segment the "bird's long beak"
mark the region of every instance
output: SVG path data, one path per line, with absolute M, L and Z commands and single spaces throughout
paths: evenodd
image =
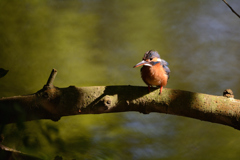
M 151 66 L 149 62 L 143 60 L 143 61 L 140 62 L 136 64 L 133 68 L 140 67 L 138 66 L 146 65 Z

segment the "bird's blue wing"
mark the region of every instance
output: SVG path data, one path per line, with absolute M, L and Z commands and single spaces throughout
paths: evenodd
M 168 76 L 168 79 L 170 74 L 170 69 L 168 67 L 169 63 L 166 61 L 162 59 L 161 60 L 161 64 L 163 67 L 165 71 Z
M 168 62 L 162 59 L 161 60 L 161 64 L 164 66 L 168 66 L 170 64 Z

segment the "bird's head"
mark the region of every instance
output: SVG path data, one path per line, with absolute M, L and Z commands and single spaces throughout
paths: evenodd
M 149 51 L 148 51 L 145 53 L 143 58 L 141 62 L 137 63 L 133 68 L 135 68 L 143 65 L 145 66 L 149 66 L 151 67 L 156 64 L 161 62 L 160 56 L 157 51 L 151 50 Z

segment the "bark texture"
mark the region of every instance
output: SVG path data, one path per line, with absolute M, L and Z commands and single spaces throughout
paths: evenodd
M 183 116 L 226 125 L 231 126 L 237 129 L 240 129 L 240 100 L 234 99 L 232 94 L 226 91 L 225 96 L 217 96 L 165 88 L 160 96 L 158 88 L 152 88 L 151 93 L 148 93 L 147 87 L 127 86 L 106 86 L 80 87 L 70 86 L 66 88 L 59 88 L 52 85 L 53 81 L 56 75 L 57 71 L 53 70 L 46 85 L 42 89 L 35 93 L 30 95 L 1 98 L 0 101 L 0 123 L 5 124 L 40 119 L 51 119 L 54 121 L 58 121 L 63 116 L 87 114 L 94 114 L 120 112 L 137 111 L 146 114 L 153 112 L 163 113 Z

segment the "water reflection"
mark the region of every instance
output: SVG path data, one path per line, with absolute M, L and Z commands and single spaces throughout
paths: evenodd
M 154 49 L 160 53 L 161 57 L 170 63 L 171 76 L 167 87 L 177 89 L 220 95 L 227 88 L 233 89 L 236 99 L 240 96 L 239 81 L 239 33 L 239 19 L 221 2 L 203 0 L 187 1 L 167 0 L 136 1 L 74 0 L 70 1 L 56 0 L 34 1 L 0 1 L 0 36 L 0 67 L 10 70 L 6 77 L 0 80 L 1 96 L 12 96 L 33 93 L 40 89 L 46 82 L 50 69 L 55 68 L 59 71 L 54 84 L 59 87 L 66 87 L 70 85 L 83 86 L 110 85 L 145 85 L 140 78 L 140 71 L 131 68 L 135 63 L 139 61 L 147 50 Z M 36 155 L 44 159 L 52 159 L 57 156 L 67 159 L 118 159 L 158 159 L 162 158 L 171 159 L 208 159 L 212 157 L 224 159 L 230 158 L 238 158 L 239 143 L 238 132 L 229 127 L 181 117 L 158 114 L 143 115 L 138 113 L 123 113 L 108 115 L 94 115 L 66 117 L 56 123 L 44 120 L 24 123 L 24 127 L 17 128 L 14 124 L 5 126 L 3 132 L 5 136 L 4 144 L 29 154 Z M 239 2 L 235 0 L 230 3 L 236 8 Z

